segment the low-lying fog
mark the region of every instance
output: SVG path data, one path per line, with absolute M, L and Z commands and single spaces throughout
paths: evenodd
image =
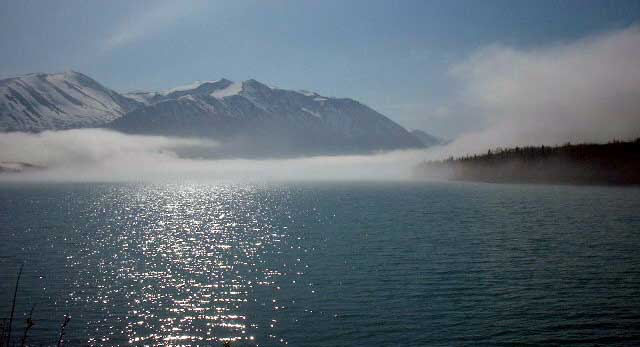
M 4 175 L 3 180 L 103 181 L 192 180 L 221 181 L 302 180 L 315 180 L 410 179 L 412 167 L 425 157 L 427 151 L 421 150 L 391 152 L 371 155 L 327 156 L 287 159 L 224 159 L 216 160 L 180 158 L 174 152 L 195 147 L 209 149 L 214 152 L 218 143 L 203 140 L 170 138 L 157 136 L 128 135 L 103 129 L 79 129 L 60 131 L 49 131 L 37 134 L 16 133 L 0 134 L 0 162 L 24 162 L 43 166 L 45 169 L 26 170 L 19 174 Z

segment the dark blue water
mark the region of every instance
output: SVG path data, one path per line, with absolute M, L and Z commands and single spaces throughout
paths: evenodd
M 36 345 L 55 345 L 65 314 L 72 316 L 65 332 L 66 345 L 116 346 L 125 345 L 221 346 L 223 341 L 232 340 L 232 346 L 605 346 L 640 346 L 640 188 L 628 188 L 446 183 L 299 183 L 272 185 L 221 185 L 41 184 L 0 186 L 0 317 L 8 317 L 18 266 L 25 264 L 19 289 L 15 335 L 21 337 L 27 312 L 35 305 L 29 341 Z

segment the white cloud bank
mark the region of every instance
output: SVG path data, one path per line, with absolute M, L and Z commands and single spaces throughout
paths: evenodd
M 601 34 L 573 42 L 527 50 L 520 50 L 499 45 L 484 48 L 453 68 L 453 73 L 463 86 L 461 101 L 462 109 L 485 118 L 488 125 L 484 130 L 463 135 L 444 149 L 443 155 L 483 152 L 490 148 L 502 146 L 574 143 L 581 142 L 605 142 L 615 139 L 631 139 L 640 136 L 640 27 L 636 26 L 623 30 Z
M 129 135 L 101 129 L 78 129 L 62 131 L 49 131 L 38 134 L 22 133 L 0 134 L 0 162 L 23 162 L 44 166 L 44 170 L 29 170 L 21 173 L 0 175 L 1 181 L 200 181 L 223 182 L 302 180 L 377 180 L 388 179 L 397 180 L 410 178 L 412 167 L 424 157 L 424 151 L 402 151 L 385 153 L 376 155 L 324 156 L 306 158 L 253 160 L 245 159 L 233 159 L 213 160 L 180 158 L 175 154 L 176 150 L 197 147 L 215 151 L 216 143 L 200 140 L 171 138 L 156 136 Z

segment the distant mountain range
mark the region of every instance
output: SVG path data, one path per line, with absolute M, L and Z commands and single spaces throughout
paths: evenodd
M 412 133 L 378 112 L 352 99 L 327 97 L 312 92 L 288 90 L 268 86 L 255 80 L 236 83 L 225 79 L 201 82 L 160 92 L 143 92 L 119 93 L 109 89 L 81 73 L 72 71 L 58 74 L 32 74 L 0 80 L 0 131 L 22 131 L 29 132 L 94 127 L 111 128 L 125 133 L 210 138 L 222 143 L 216 154 L 226 156 L 284 156 L 361 153 L 398 149 L 419 148 L 437 144 L 440 140 L 421 131 Z

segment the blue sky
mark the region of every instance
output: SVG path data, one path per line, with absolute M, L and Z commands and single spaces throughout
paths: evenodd
M 444 112 L 461 86 L 451 75 L 452 67 L 485 47 L 497 44 L 524 50 L 569 42 L 591 35 L 626 28 L 640 21 L 640 1 L 471 1 L 343 1 L 296 1 L 270 0 L 210 2 L 194 1 L 4 1 L 0 3 L 0 76 L 9 76 L 31 72 L 55 72 L 72 69 L 85 73 L 117 91 L 164 89 L 194 81 L 225 77 L 234 80 L 255 79 L 284 88 L 313 90 L 329 96 L 351 97 L 371 106 L 408 128 L 420 128 L 441 136 L 452 137 L 471 130 L 477 125 L 472 117 Z

